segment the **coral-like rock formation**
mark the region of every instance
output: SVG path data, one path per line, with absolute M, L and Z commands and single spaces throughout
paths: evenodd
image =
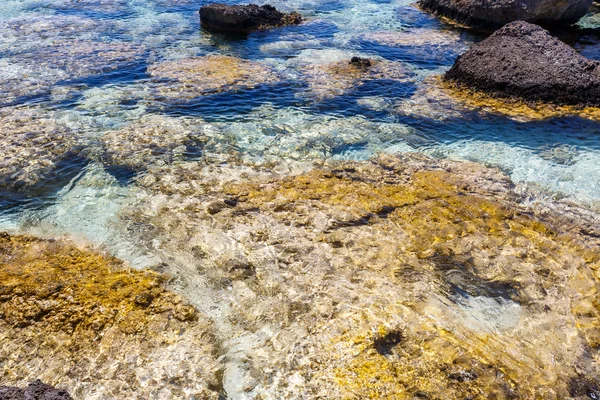
M 176 99 L 188 99 L 211 93 L 248 88 L 252 88 L 258 85 L 272 83 L 278 80 L 276 74 L 268 67 L 257 62 L 226 56 L 211 55 L 165 62 L 151 66 L 148 70 L 149 74 L 155 78 L 168 81 L 158 84 L 158 91 L 165 96 Z
M 0 234 L 0 380 L 6 385 L 16 385 L 39 378 L 52 385 L 66 388 L 75 398 L 89 399 L 110 398 L 120 399 L 165 398 L 217 398 L 220 385 L 218 368 L 214 352 L 215 342 L 210 321 L 176 295 L 163 288 L 164 277 L 159 274 L 126 269 L 116 260 L 77 248 L 66 242 Z
M 150 173 L 138 182 L 155 193 L 139 200 L 124 217 L 154 227 L 140 238 L 171 257 L 187 253 L 190 272 L 181 272 L 180 280 L 192 272 L 206 275 L 218 287 L 229 287 L 231 310 L 227 320 L 235 324 L 234 335 L 244 337 L 246 374 L 241 384 L 248 395 L 270 398 L 416 398 L 445 399 L 484 398 L 583 398 L 599 394 L 600 328 L 600 244 L 595 214 L 568 214 L 520 206 L 512 185 L 500 172 L 469 163 L 441 162 L 415 156 L 383 157 L 367 162 L 336 162 L 307 171 L 283 174 L 281 165 L 274 170 L 222 166 L 202 167 L 195 163 L 172 165 Z
M 270 5 L 259 6 L 255 4 L 243 5 L 228 5 L 220 3 L 215 3 L 201 7 L 199 12 L 202 27 L 210 30 L 241 33 L 248 33 L 252 31 L 266 29 L 288 25 L 296 25 L 302 23 L 302 17 L 297 12 L 287 13 L 283 13 L 279 11 L 274 7 Z
M 5 400 L 73 400 L 67 391 L 54 388 L 45 384 L 39 380 L 37 380 L 30 383 L 27 388 L 22 389 L 15 387 L 0 387 L 0 399 Z
M 480 28 L 489 29 L 494 29 L 511 22 L 519 20 L 544 24 L 570 24 L 574 23 L 586 14 L 594 0 L 572 0 L 560 1 L 538 0 L 419 0 L 418 4 L 424 9 L 456 20 L 461 23 Z
M 445 80 L 500 97 L 514 97 L 530 101 L 539 101 L 558 104 L 589 106 L 600 106 L 600 62 L 587 59 L 540 27 L 522 21 L 518 21 L 505 26 L 458 58 L 453 66 L 444 76 Z

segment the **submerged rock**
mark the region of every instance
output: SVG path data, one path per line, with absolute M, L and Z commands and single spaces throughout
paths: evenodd
M 59 175 L 64 174 L 68 171 L 58 172 L 58 165 L 69 158 L 76 159 L 79 146 L 78 140 L 73 132 L 66 126 L 57 121 L 57 115 L 52 112 L 42 112 L 36 109 L 16 108 L 5 108 L 0 111 L 0 184 L 3 190 L 19 190 L 31 187 L 49 178 L 55 178 Z
M 465 46 L 462 42 L 460 33 L 454 30 L 444 30 L 424 28 L 407 28 L 407 29 L 396 31 L 373 32 L 365 33 L 360 36 L 361 40 L 372 41 L 382 45 L 393 47 L 423 47 L 423 52 L 430 52 L 432 47 L 437 50 L 445 48 L 454 48 L 459 49 Z
M 350 60 L 346 60 L 324 64 L 311 65 L 301 68 L 308 85 L 307 95 L 319 101 L 343 95 L 369 81 L 380 80 L 391 80 L 408 83 L 410 80 L 410 74 L 401 63 L 385 60 L 371 60 L 359 57 L 354 57 Z
M 372 61 L 366 58 L 356 57 L 357 56 L 353 57 L 352 57 L 349 63 L 349 64 L 359 68 L 362 68 L 367 69 L 372 66 Z
M 558 105 L 549 103 L 533 102 L 517 98 L 500 97 L 473 89 L 463 85 L 457 85 L 450 81 L 443 82 L 439 77 L 431 77 L 424 80 L 411 97 L 396 104 L 394 112 L 403 115 L 440 120 L 446 120 L 467 117 L 474 112 L 484 116 L 490 114 L 500 114 L 516 121 L 525 122 L 570 116 L 577 116 L 593 120 L 600 120 L 600 107 L 586 107 L 567 105 Z
M 505 26 L 458 58 L 453 66 L 444 76 L 445 81 L 454 83 L 496 96 L 559 104 L 589 106 L 600 106 L 600 62 L 587 59 L 540 27 L 523 21 L 516 21 Z
M 59 42 L 75 41 L 82 38 L 96 39 L 112 26 L 106 21 L 102 21 L 70 15 L 36 15 L 26 14 L 22 16 L 0 21 L 0 50 L 5 54 L 16 54 L 54 45 Z
M 267 66 L 258 62 L 228 56 L 208 55 L 208 56 L 188 58 L 174 61 L 168 61 L 150 66 L 147 71 L 151 76 L 162 81 L 156 84 L 157 91 L 162 95 L 171 98 L 188 99 L 212 93 L 230 90 L 248 89 L 264 84 L 276 82 L 279 77 Z
M 111 166 L 119 166 L 130 167 L 136 170 L 142 170 L 155 163 L 169 163 L 200 152 L 206 139 L 202 134 L 203 121 L 199 119 L 187 118 L 175 118 L 158 115 L 146 114 L 137 121 L 118 130 L 109 131 L 103 134 L 100 140 L 102 145 L 102 153 L 100 157 L 102 162 Z
M 0 333 L 0 381 L 7 385 L 16 385 L 39 378 L 53 385 L 66 388 L 73 397 L 82 399 L 105 398 L 123 399 L 160 397 L 217 399 L 220 385 L 211 322 L 182 299 L 164 288 L 165 277 L 156 273 L 126 269 L 118 260 L 77 248 L 63 240 L 46 240 L 2 233 L 0 237 Z
M 45 384 L 39 380 L 35 380 L 29 384 L 27 388 L 23 389 L 15 387 L 0 387 L 0 399 L 5 400 L 73 400 L 67 391 L 54 388 L 51 386 Z
M 151 191 L 122 216 L 128 220 L 150 224 L 157 229 L 140 237 L 144 243 L 155 243 L 164 255 L 186 260 L 180 278 L 200 273 L 227 293 L 232 304 L 227 319 L 233 326 L 223 343 L 242 342 L 234 351 L 244 362 L 244 374 L 233 374 L 248 397 L 277 398 L 479 398 L 569 398 L 575 380 L 590 376 L 589 388 L 599 386 L 600 305 L 596 299 L 600 284 L 600 245 L 593 218 L 562 218 L 558 211 L 546 209 L 543 214 L 519 204 L 511 183 L 501 172 L 474 164 L 439 161 L 417 156 L 383 157 L 364 162 L 337 162 L 285 173 L 281 164 L 270 169 L 183 163 L 152 171 L 153 177 L 138 183 Z
M 419 0 L 418 4 L 424 9 L 458 21 L 474 27 L 486 29 L 495 29 L 505 24 L 519 20 L 543 24 L 570 24 L 574 23 L 586 14 L 594 0 L 573 0 L 559 1 L 535 0 Z
M 210 30 L 241 33 L 248 33 L 252 31 L 266 29 L 288 25 L 295 25 L 302 23 L 302 17 L 297 12 L 287 13 L 283 13 L 279 11 L 274 7 L 270 5 L 259 6 L 255 4 L 243 5 L 229 5 L 217 3 L 207 5 L 200 8 L 200 18 L 202 27 Z
M 138 46 L 122 42 L 104 42 L 88 40 L 73 40 L 64 35 L 49 43 L 11 55 L 0 60 L 0 104 L 10 104 L 21 102 L 24 98 L 33 97 L 49 93 L 54 85 L 59 82 L 75 81 L 79 79 L 102 74 L 131 67 L 141 55 L 143 50 Z

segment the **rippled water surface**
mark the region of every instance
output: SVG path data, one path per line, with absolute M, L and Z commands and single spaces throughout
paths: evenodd
M 298 0 L 269 2 L 284 11 L 298 10 L 306 19 L 304 24 L 235 37 L 201 31 L 198 12 L 202 2 L 187 0 L 10 0 L 0 3 L 0 230 L 54 237 L 64 235 L 99 247 L 139 268 L 172 265 L 165 271 L 178 275 L 179 290 L 214 319 L 224 336 L 231 337 L 232 323 L 224 316 L 230 312 L 205 276 L 199 279 L 186 265 L 197 262 L 199 250 L 184 239 L 195 222 L 183 216 L 194 190 L 210 178 L 185 175 L 208 164 L 222 169 L 222 182 L 239 179 L 251 166 L 266 166 L 294 176 L 308 170 L 315 160 L 366 160 L 382 153 L 422 153 L 439 159 L 466 160 L 500 168 L 515 183 L 533 190 L 538 198 L 561 199 L 596 210 L 600 208 L 600 122 L 577 116 L 554 117 L 541 120 L 509 116 L 467 107 L 439 96 L 437 77 L 451 66 L 456 57 L 485 36 L 455 27 L 419 10 L 410 0 Z M 451 269 L 436 278 L 445 285 L 441 297 L 431 300 L 431 316 L 443 309 L 476 331 L 492 335 L 517 329 L 525 312 L 515 289 L 491 287 Z M 246 237 L 232 228 L 232 233 L 205 232 L 192 240 L 209 243 L 224 254 L 241 252 L 222 236 Z M 243 369 L 233 361 L 226 368 L 224 384 L 230 394 L 242 392 Z M 259 346 L 268 331 L 251 337 L 230 339 L 232 361 L 248 346 Z M 345 70 L 352 55 L 374 59 L 374 68 L 365 75 Z M 600 59 L 596 43 L 576 40 L 575 47 L 589 57 Z M 592 14 L 582 21 L 582 26 L 596 28 L 600 20 Z M 555 320 L 547 326 L 568 337 Z M 535 339 L 522 333 L 516 344 Z M 151 192 L 159 180 L 163 193 Z M 155 220 L 163 217 L 164 227 Z

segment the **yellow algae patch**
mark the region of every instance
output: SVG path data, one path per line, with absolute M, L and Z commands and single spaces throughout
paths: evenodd
M 409 99 L 404 101 L 396 107 L 396 112 L 409 115 L 417 115 L 437 119 L 443 119 L 460 117 L 462 112 L 474 110 L 484 112 L 502 114 L 518 121 L 533 121 L 566 116 L 577 116 L 594 120 L 600 120 L 600 108 L 592 107 L 580 107 L 564 105 L 557 105 L 539 102 L 533 103 L 511 98 L 494 97 L 488 94 L 444 81 L 439 77 L 425 80 L 424 85 Z
M 511 398 L 511 387 L 517 386 L 509 379 L 501 379 L 502 371 L 496 366 L 487 363 L 484 357 L 479 354 L 468 354 L 460 345 L 447 340 L 445 332 L 432 329 L 419 331 L 413 336 L 400 336 L 398 340 L 390 343 L 389 348 L 384 352 L 373 344 L 396 332 L 380 327 L 375 334 L 339 338 L 338 345 L 344 346 L 346 351 L 355 353 L 351 358 L 337 348 L 339 356 L 330 361 L 337 366 L 332 373 L 341 392 L 341 398 L 350 399 L 393 399 L 438 398 L 458 399 L 467 398 Z M 348 348 L 350 342 L 353 348 Z
M 252 88 L 262 84 L 267 84 L 277 81 L 277 76 L 269 67 L 256 62 L 228 56 L 210 55 L 209 56 L 197 57 L 165 62 L 151 66 L 148 70 L 149 74 L 155 78 L 172 80 L 169 82 L 164 82 L 159 85 L 159 92 L 164 95 L 169 95 L 187 98 L 195 97 L 204 94 L 244 88 Z
M 392 301 L 378 316 L 385 320 L 396 314 L 402 321 L 416 321 L 406 327 L 388 354 L 377 350 L 377 336 L 386 332 L 365 337 L 363 332 L 376 321 L 355 323 L 352 333 L 333 338 L 327 354 L 332 358 L 322 364 L 333 366 L 313 375 L 317 379 L 335 376 L 341 398 L 489 398 L 561 398 L 569 394 L 571 382 L 581 378 L 566 365 L 548 366 L 547 361 L 555 357 L 571 365 L 574 355 L 564 351 L 564 340 L 572 346 L 596 346 L 600 313 L 589 303 L 596 296 L 598 283 L 579 254 L 590 246 L 569 235 L 558 235 L 554 227 L 521 211 L 510 202 L 510 197 L 494 199 L 457 173 L 438 169 L 413 171 L 405 174 L 384 171 L 395 164 L 383 159 L 380 166 L 349 163 L 262 185 L 243 184 L 225 189 L 227 195 L 236 196 L 262 210 L 273 210 L 276 218 L 290 218 L 289 209 L 306 215 L 306 207 L 324 212 L 332 219 L 320 239 L 340 249 L 347 268 L 367 269 L 370 277 L 365 286 L 355 286 L 353 293 L 367 297 L 383 285 L 389 272 L 402 290 L 412 271 L 435 285 L 428 296 L 409 308 L 400 307 Z M 530 326 L 537 324 L 523 319 L 523 306 L 532 302 L 545 307 L 549 315 L 527 317 L 544 323 L 543 334 Z M 586 317 L 579 317 L 578 307 L 586 307 Z M 395 251 L 385 240 L 397 240 Z M 408 295 L 397 293 L 396 299 L 406 299 Z M 364 310 L 377 315 L 370 305 Z M 355 232 L 364 226 L 364 236 Z M 562 279 L 572 279 L 566 288 Z M 575 282 L 574 271 L 581 275 Z M 444 299 L 446 289 L 451 299 Z
M 147 398 L 160 391 L 173 397 L 195 394 L 204 398 L 216 398 L 219 385 L 217 364 L 213 355 L 214 339 L 210 322 L 178 296 L 165 290 L 163 276 L 153 272 L 142 272 L 125 268 L 118 260 L 77 248 L 65 241 L 45 240 L 24 236 L 13 236 L 3 233 L 0 238 L 0 378 L 8 385 L 40 378 L 54 385 L 66 387 L 75 398 L 110 397 L 120 399 Z
M 230 321 L 249 335 L 273 332 L 258 348 L 248 350 L 249 369 L 263 398 L 391 399 L 477 399 L 582 398 L 598 390 L 600 311 L 598 304 L 600 244 L 589 221 L 570 214 L 560 215 L 560 203 L 540 214 L 519 204 L 510 182 L 502 173 L 473 164 L 434 160 L 414 155 L 383 156 L 364 162 L 330 162 L 292 176 L 261 169 L 226 167 L 187 168 L 179 164 L 151 172 L 158 176 L 146 186 L 158 193 L 138 203 L 131 218 L 157 227 L 152 233 L 168 255 L 186 250 L 214 282 L 228 286 L 232 297 Z M 185 175 L 185 186 L 176 180 Z
M 600 120 L 600 108 L 596 107 L 581 107 L 566 105 L 558 105 L 540 102 L 526 102 L 518 99 L 494 97 L 488 94 L 454 84 L 449 82 L 441 81 L 443 87 L 451 97 L 457 100 L 464 106 L 470 109 L 480 109 L 487 112 L 503 114 L 515 119 L 528 121 L 567 116 L 578 116 L 593 120 Z

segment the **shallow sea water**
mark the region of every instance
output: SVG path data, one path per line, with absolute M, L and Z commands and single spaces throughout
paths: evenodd
M 242 360 L 250 347 L 260 347 L 269 332 L 236 335 L 227 315 L 229 294 L 215 293 L 205 278 L 194 275 L 196 269 L 184 267 L 195 257 L 164 239 L 162 243 L 148 231 L 154 229 L 130 216 L 131 207 L 141 204 L 153 215 L 173 206 L 170 191 L 149 200 L 146 182 L 171 165 L 233 165 L 252 166 L 277 165 L 291 175 L 302 173 L 321 160 L 365 161 L 380 154 L 422 153 L 440 159 L 472 161 L 501 169 L 513 182 L 534 190 L 539 199 L 559 199 L 600 211 L 600 122 L 574 116 L 530 120 L 454 106 L 432 104 L 427 98 L 432 78 L 449 69 L 456 57 L 485 36 L 445 23 L 415 7 L 411 0 L 298 0 L 269 2 L 284 11 L 297 10 L 307 18 L 302 25 L 255 33 L 242 38 L 201 31 L 197 12 L 202 2 L 187 0 L 9 0 L 0 5 L 0 148 L 20 159 L 10 163 L 0 157 L 0 230 L 49 237 L 65 236 L 96 247 L 141 268 L 173 265 L 165 271 L 178 276 L 173 286 L 213 319 L 230 348 L 223 385 L 230 398 L 252 398 Z M 460 318 L 475 331 L 496 334 L 515 328 L 524 314 L 520 304 L 506 296 L 457 292 L 443 298 L 455 318 Z M 379 63 L 381 74 L 349 79 L 330 65 L 344 65 L 351 56 L 369 57 Z M 199 65 L 215 75 L 206 86 L 179 71 L 182 65 Z M 596 44 L 577 42 L 575 47 L 589 57 L 600 59 Z M 590 15 L 580 23 L 586 28 L 600 26 L 598 16 Z M 21 141 L 11 140 L 13 124 L 24 126 Z M 225 170 L 222 180 L 244 173 Z M 32 150 L 25 144 L 33 137 L 37 147 Z M 278 398 L 266 389 L 266 398 Z M 173 177 L 173 187 L 182 184 Z M 30 164 L 28 156 L 40 161 Z

